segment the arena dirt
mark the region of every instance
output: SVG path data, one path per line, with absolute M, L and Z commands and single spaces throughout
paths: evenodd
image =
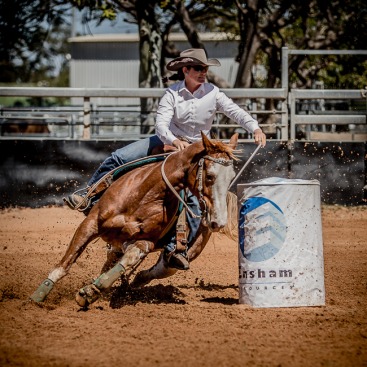
M 37 209 L 9 209 L 0 211 L 0 366 L 158 366 L 182 367 L 231 366 L 288 366 L 292 367 L 323 366 L 367 366 L 367 207 L 322 206 L 325 272 L 326 307 L 315 307 L 256 309 L 238 303 L 238 267 L 237 244 L 224 237 L 215 237 L 187 272 L 180 272 L 168 279 L 154 282 L 140 291 L 133 292 L 118 285 L 86 311 L 81 310 L 74 301 L 75 292 L 98 275 L 105 257 L 105 244 L 100 240 L 91 244 L 72 268 L 70 274 L 59 282 L 42 306 L 29 302 L 28 298 L 63 254 L 83 215 L 65 208 L 53 207 Z M 142 266 L 147 267 L 156 260 L 157 254 L 152 254 Z

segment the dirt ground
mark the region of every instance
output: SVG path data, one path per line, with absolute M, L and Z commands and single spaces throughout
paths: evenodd
M 367 366 L 367 207 L 322 206 L 322 219 L 324 247 L 326 306 L 313 307 L 258 309 L 238 304 L 238 256 L 237 243 L 220 236 L 213 239 L 188 272 L 180 272 L 168 279 L 154 282 L 139 292 L 126 291 L 117 285 L 102 299 L 91 305 L 88 311 L 81 310 L 74 301 L 75 292 L 98 275 L 105 258 L 105 244 L 100 240 L 90 245 L 73 267 L 69 275 L 59 282 L 42 306 L 29 302 L 29 296 L 47 276 L 51 269 L 61 257 L 83 215 L 65 208 L 55 207 L 36 209 L 7 209 L 0 212 L 0 366 L 166 366 L 204 367 L 209 366 L 354 366 Z M 152 253 L 142 266 L 147 268 L 157 257 Z

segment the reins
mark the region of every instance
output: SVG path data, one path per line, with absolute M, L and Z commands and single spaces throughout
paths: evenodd
M 234 179 L 232 181 L 228 189 L 229 190 L 237 180 L 240 176 L 244 170 L 251 161 L 258 151 L 258 150 L 263 146 L 259 144 L 249 158 L 245 163 Z
M 162 177 L 165 182 L 170 190 L 185 207 L 190 214 L 193 218 L 201 218 L 205 216 L 207 212 L 207 206 L 202 192 L 203 188 L 203 172 L 204 160 L 206 159 L 222 165 L 227 166 L 233 165 L 233 160 L 227 160 L 223 158 L 214 158 L 210 156 L 206 155 L 200 159 L 198 163 L 198 170 L 196 178 L 198 182 L 199 202 L 203 205 L 204 209 L 202 212 L 202 215 L 196 215 L 190 208 L 177 192 L 171 184 L 168 179 L 166 175 L 164 170 L 165 164 L 169 157 L 164 160 L 161 167 L 161 171 Z M 177 153 L 177 152 L 170 154 L 172 155 Z

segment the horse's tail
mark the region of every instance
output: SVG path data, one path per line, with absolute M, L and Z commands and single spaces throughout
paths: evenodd
M 227 224 L 220 232 L 224 234 L 229 238 L 237 242 L 238 240 L 238 200 L 237 196 L 233 193 L 228 191 L 226 201 L 227 199 L 227 213 L 228 217 Z

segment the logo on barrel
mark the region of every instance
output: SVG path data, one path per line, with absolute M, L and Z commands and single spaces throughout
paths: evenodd
M 286 223 L 284 214 L 280 208 L 272 201 L 266 198 L 260 197 L 251 197 L 242 204 L 240 212 L 239 225 L 239 243 L 242 254 L 248 261 L 257 262 L 265 261 L 271 258 L 277 254 L 283 245 L 286 237 Z

